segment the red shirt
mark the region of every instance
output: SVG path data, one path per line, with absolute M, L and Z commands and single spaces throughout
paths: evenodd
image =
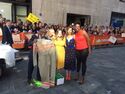
M 86 39 L 84 35 L 83 34 L 83 30 L 78 31 L 75 35 L 75 39 L 76 47 L 77 50 L 82 50 L 88 48 L 87 40 Z

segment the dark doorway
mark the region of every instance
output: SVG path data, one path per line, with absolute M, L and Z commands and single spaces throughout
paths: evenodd
M 120 27 L 125 26 L 125 14 L 123 13 L 112 12 L 111 17 L 110 25 L 114 27 Z
M 85 24 L 85 18 L 81 18 L 80 20 L 81 26 L 84 26 Z
M 75 14 L 67 13 L 67 25 L 72 25 L 70 24 L 78 22 L 82 25 L 80 26 L 89 25 L 90 24 L 91 16 L 89 15 L 85 15 Z

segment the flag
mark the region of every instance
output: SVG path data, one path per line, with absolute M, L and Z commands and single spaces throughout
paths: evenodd
M 33 23 L 40 21 L 39 20 L 39 18 L 33 14 L 31 13 L 30 13 L 27 18 L 27 20 Z

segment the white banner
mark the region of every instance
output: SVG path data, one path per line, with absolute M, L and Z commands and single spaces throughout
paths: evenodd
M 122 33 L 121 37 L 125 37 L 125 33 Z
M 113 36 L 109 36 L 111 37 L 108 39 L 111 43 L 115 43 L 117 40 L 117 38 Z

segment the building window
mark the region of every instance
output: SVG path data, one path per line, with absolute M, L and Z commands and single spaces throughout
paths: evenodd
M 12 13 L 11 8 L 12 4 L 10 3 L 6 3 L 0 2 L 0 15 L 1 13 L 3 17 L 7 19 L 11 20 L 12 16 Z
M 25 21 L 27 16 L 27 7 L 25 6 L 16 6 L 16 20 L 18 19 L 22 19 L 20 20 Z

